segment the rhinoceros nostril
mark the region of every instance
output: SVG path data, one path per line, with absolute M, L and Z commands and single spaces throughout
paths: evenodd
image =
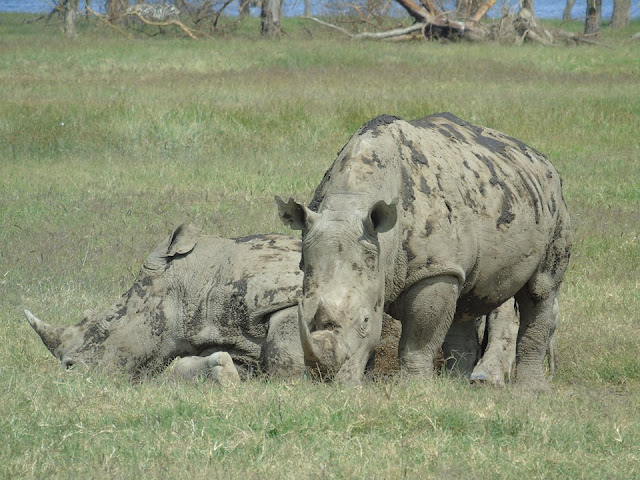
M 339 325 L 334 320 L 326 318 L 315 318 L 313 323 L 311 327 L 311 333 L 318 331 L 334 331 L 339 329 Z
M 335 331 L 340 329 L 340 325 L 337 320 L 339 317 L 338 313 L 335 307 L 321 300 L 313 317 L 310 327 L 311 333 L 318 331 Z
M 66 357 L 62 359 L 61 363 L 64 370 L 69 370 L 73 368 L 75 364 L 75 362 L 71 359 L 67 357 Z

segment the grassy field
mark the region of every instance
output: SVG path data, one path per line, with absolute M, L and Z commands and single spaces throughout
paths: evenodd
M 627 38 L 640 27 L 637 22 L 623 32 L 602 31 L 605 45 L 585 48 L 422 43 L 399 44 L 349 41 L 300 20 L 288 20 L 281 41 L 261 40 L 255 22 L 243 26 L 231 36 L 201 41 L 175 38 L 128 40 L 102 28 L 82 29 L 76 41 L 64 42 L 58 27 L 21 24 L 18 15 L 0 15 L 0 439 L 0 478 L 460 478 L 559 478 L 640 479 L 640 48 Z M 464 119 L 501 130 L 547 153 L 562 175 L 576 238 L 573 257 L 560 300 L 564 316 L 558 331 L 560 365 L 551 393 L 532 395 L 511 387 L 500 390 L 473 388 L 460 379 L 365 384 L 355 390 L 335 385 L 253 381 L 225 391 L 206 383 L 176 384 L 162 378 L 134 386 L 122 379 L 63 373 L 21 315 L 26 307 L 46 321 L 60 325 L 78 322 L 84 309 L 106 307 L 128 289 L 142 261 L 156 243 L 182 222 L 195 222 L 206 232 L 229 236 L 285 230 L 277 218 L 273 194 L 288 195 L 307 201 L 337 152 L 362 123 L 383 112 L 410 119 L 448 110 Z

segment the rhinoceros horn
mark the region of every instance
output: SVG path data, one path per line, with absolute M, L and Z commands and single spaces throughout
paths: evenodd
M 313 318 L 316 312 L 309 316 L 305 316 L 301 300 L 298 304 L 298 315 L 300 335 L 303 350 L 305 357 L 306 363 L 314 364 L 325 373 L 335 373 L 344 362 L 346 358 L 346 354 L 343 347 L 334 333 L 330 331 L 322 331 L 310 333 L 308 319 Z M 318 309 L 322 308 L 322 301 L 319 301 Z
M 60 328 L 55 327 L 39 319 L 28 310 L 25 309 L 24 312 L 27 319 L 32 328 L 36 331 L 49 351 L 55 355 L 55 351 L 59 346 L 61 342 L 61 332 Z
M 303 351 L 306 357 L 310 360 L 317 361 L 318 356 L 317 348 L 310 334 L 307 319 L 304 315 L 304 312 L 302 304 L 302 299 L 298 303 L 298 315 L 300 335 Z

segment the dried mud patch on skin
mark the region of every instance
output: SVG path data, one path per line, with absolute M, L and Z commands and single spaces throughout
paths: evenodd
M 371 132 L 372 136 L 377 137 L 379 128 L 391 124 L 397 120 L 401 120 L 399 117 L 383 114 L 369 121 L 362 126 L 358 131 L 357 135 L 363 135 L 368 132 Z

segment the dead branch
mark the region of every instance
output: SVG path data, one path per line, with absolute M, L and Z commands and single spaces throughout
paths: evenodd
M 180 20 L 174 19 L 170 20 L 166 22 L 158 22 L 145 19 L 145 18 L 136 11 L 126 13 L 121 17 L 130 16 L 135 16 L 141 20 L 145 24 L 153 26 L 165 26 L 176 25 L 180 28 L 192 39 L 196 40 L 197 38 L 187 26 L 183 24 Z
M 411 33 L 415 32 L 420 31 L 424 28 L 424 24 L 417 23 L 408 27 L 397 29 L 381 32 L 363 32 L 355 35 L 351 38 L 358 39 L 390 39 L 393 37 L 402 37 L 406 36 Z
M 427 11 L 435 17 L 439 16 L 442 12 L 439 10 L 435 4 L 434 0 L 421 0 L 421 3 Z
M 476 23 L 480 21 L 497 1 L 498 0 L 488 0 L 481 6 L 473 16 L 471 19 L 471 22 Z
M 179 20 L 174 19 L 164 22 L 158 22 L 145 19 L 139 12 L 135 11 L 127 12 L 119 16 L 118 19 L 130 16 L 134 16 L 147 25 L 156 26 L 165 26 L 176 25 L 183 30 L 183 32 L 191 38 L 195 40 L 197 39 L 192 30 L 190 29 Z M 112 22 L 105 18 L 105 16 L 98 13 L 86 5 L 86 10 L 108 26 L 114 29 L 131 40 L 133 37 Z M 229 0 L 228 4 L 232 0 Z
M 215 17 L 215 19 L 213 23 L 213 29 L 215 30 L 219 19 L 222 13 L 225 9 L 233 0 L 226 0 L 222 7 L 220 9 L 217 13 Z M 194 38 L 195 40 L 195 37 L 191 37 Z
M 101 21 L 105 23 L 108 26 L 114 29 L 124 36 L 128 38 L 128 39 L 132 39 L 133 37 L 113 23 L 108 21 L 104 16 L 96 12 L 87 5 L 86 6 L 86 10 L 90 13 L 95 16 Z
M 412 0 L 396 0 L 407 12 L 411 16 L 418 22 L 423 23 L 430 23 L 434 20 L 434 16 L 429 13 L 423 6 L 419 5 Z
M 337 30 L 346 35 L 352 38 L 354 37 L 354 34 L 343 28 L 336 25 L 325 22 L 317 18 L 313 17 L 302 17 L 308 20 L 314 21 L 324 26 Z

